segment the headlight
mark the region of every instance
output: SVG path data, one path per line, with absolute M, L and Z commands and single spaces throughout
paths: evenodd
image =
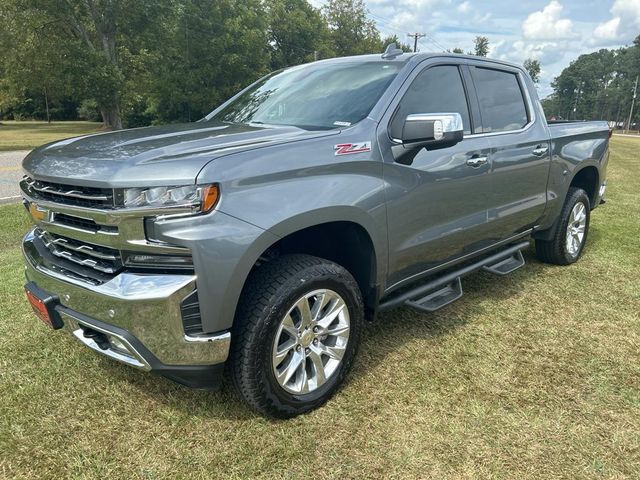
M 219 196 L 218 185 L 199 186 L 195 185 L 188 185 L 186 186 L 152 187 L 140 188 L 128 188 L 124 189 L 123 194 L 124 207 L 129 208 L 160 207 L 191 207 L 193 213 L 208 212 L 216 205 Z

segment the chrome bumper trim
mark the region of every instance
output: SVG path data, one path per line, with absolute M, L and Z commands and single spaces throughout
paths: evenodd
M 109 330 L 84 321 L 66 312 L 59 312 L 64 322 L 64 329 L 71 332 L 80 342 L 89 348 L 112 359 L 136 368 L 148 371 L 151 370 L 151 365 L 130 343 L 127 339 L 120 335 Z M 122 343 L 127 352 L 120 352 L 113 348 L 102 349 L 92 338 L 85 337 L 83 329 L 79 326 L 81 325 L 104 334 L 110 337 L 114 337 Z
M 99 322 L 107 327 L 112 326 L 126 332 L 134 338 L 160 362 L 165 365 L 211 365 L 224 363 L 228 357 L 231 335 L 227 332 L 199 337 L 186 337 L 180 307 L 181 301 L 195 289 L 196 276 L 192 274 L 148 274 L 124 272 L 99 285 L 91 285 L 79 279 L 72 278 L 50 269 L 33 244 L 33 230 L 24 237 L 22 249 L 25 260 L 25 274 L 28 280 L 34 282 L 43 290 L 59 297 L 63 312 L 78 313 L 78 317 L 89 319 L 90 328 L 96 329 L 91 320 Z M 149 363 L 145 356 L 140 355 Z

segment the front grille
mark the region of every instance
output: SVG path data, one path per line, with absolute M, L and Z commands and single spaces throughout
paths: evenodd
M 97 208 L 110 209 L 114 208 L 114 193 L 113 189 L 109 189 L 90 187 L 75 186 L 35 180 L 25 175 L 21 183 L 21 188 L 31 197 L 36 199 L 54 202 L 62 204 L 92 208 Z
M 118 233 L 117 227 L 113 226 L 99 225 L 93 220 L 60 213 L 54 213 L 54 223 L 60 224 L 81 229 L 84 230 L 93 232 Z
M 201 316 L 197 290 L 195 290 L 181 301 L 181 312 L 184 330 L 187 335 L 196 335 L 203 332 Z
M 73 239 L 49 233 L 37 228 L 35 234 L 51 254 L 57 257 L 96 271 L 108 274 L 115 274 L 123 268 L 121 256 L 119 251 L 106 247 L 86 243 Z

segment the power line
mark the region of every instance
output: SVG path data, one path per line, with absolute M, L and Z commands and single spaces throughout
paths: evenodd
M 407 36 L 411 37 L 414 39 L 414 43 L 413 52 L 417 52 L 417 49 L 418 39 L 421 38 L 425 37 L 427 35 L 424 33 L 419 33 L 417 32 L 412 34 L 408 32 Z
M 367 16 L 376 23 L 382 25 L 383 29 L 390 30 L 396 34 L 405 35 L 405 28 L 396 24 L 391 20 L 374 13 L 367 11 Z M 445 51 L 448 49 L 431 34 L 427 33 L 422 33 L 420 34 L 439 49 Z M 326 0 L 315 0 L 311 1 L 307 0 L 312 4 L 317 3 L 313 7 L 320 8 L 326 5 Z
M 368 12 L 369 17 L 376 17 L 372 19 L 377 23 L 382 24 L 384 28 L 394 31 L 398 33 L 404 34 L 405 30 L 398 25 L 391 22 L 391 20 L 385 18 L 373 13 Z M 439 42 L 431 35 L 427 33 L 425 33 L 420 35 L 424 36 L 428 40 L 435 45 L 436 47 L 445 51 L 448 49 Z

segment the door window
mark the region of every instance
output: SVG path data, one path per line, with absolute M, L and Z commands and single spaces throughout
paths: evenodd
M 480 105 L 484 133 L 517 130 L 523 128 L 529 121 L 526 105 L 517 75 L 509 72 L 476 67 L 473 71 L 474 82 Z
M 411 114 L 444 113 L 459 113 L 462 118 L 465 134 L 471 133 L 470 117 L 464 88 L 458 66 L 442 65 L 429 68 L 421 72 L 414 80 L 402 99 L 395 114 L 390 126 L 390 134 L 392 138 L 401 138 L 402 129 L 407 116 Z

